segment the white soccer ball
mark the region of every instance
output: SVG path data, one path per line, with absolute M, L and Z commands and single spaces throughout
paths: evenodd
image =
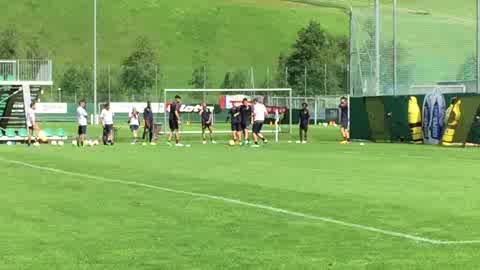
M 235 141 L 234 140 L 230 140 L 229 143 L 229 145 L 234 146 L 235 145 Z
M 40 146 L 40 143 L 39 142 L 35 142 L 33 145 L 33 146 L 38 147 Z
M 99 141 L 98 140 L 94 140 L 92 143 L 94 144 L 92 145 L 96 145 L 94 146 L 99 145 Z
M 363 143 L 360 143 L 361 146 L 365 146 L 365 143 L 361 142 Z
M 184 146 L 188 148 L 192 146 L 190 144 L 186 144 L 186 145 Z
M 323 123 L 324 128 L 325 127 L 328 127 L 328 123 Z
M 51 141 L 51 145 L 56 146 L 57 145 L 57 141 Z
M 77 146 L 77 141 L 75 140 L 73 140 L 72 143 L 73 146 Z
M 288 141 L 288 143 L 292 143 L 292 141 Z
M 14 144 L 10 141 L 9 140 L 6 144 L 10 146 L 11 145 L 12 145 Z
M 58 146 L 64 146 L 64 142 L 63 141 L 59 141 L 58 144 Z
M 301 144 L 303 142 L 299 141 L 296 141 L 297 144 Z

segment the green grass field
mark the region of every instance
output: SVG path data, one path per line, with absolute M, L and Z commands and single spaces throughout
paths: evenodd
M 306 145 L 288 144 L 289 137 L 284 135 L 280 144 L 272 143 L 258 149 L 226 146 L 224 136 L 217 145 L 202 145 L 196 136 L 185 138 L 192 148 L 167 147 L 163 142 L 156 146 L 129 145 L 127 129 L 121 128 L 121 142 L 113 147 L 79 148 L 67 145 L 63 148 L 43 145 L 38 148 L 0 145 L 0 202 L 0 269 L 296 269 L 478 269 L 480 243 L 444 242 L 455 241 L 480 240 L 480 201 L 479 150 L 398 144 L 339 145 L 337 128 L 312 127 L 310 143 Z M 98 134 L 100 130 L 90 128 L 90 135 Z

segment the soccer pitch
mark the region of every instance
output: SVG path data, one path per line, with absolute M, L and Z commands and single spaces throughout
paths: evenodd
M 339 131 L 335 128 L 312 127 L 308 145 L 288 144 L 290 138 L 282 135 L 280 144 L 272 143 L 260 148 L 226 146 L 226 137 L 221 138 L 219 144 L 202 145 L 198 136 L 187 136 L 186 143 L 192 144 L 192 148 L 178 148 L 165 145 L 163 136 L 157 146 L 129 145 L 126 127 L 121 129 L 121 142 L 112 147 L 77 148 L 67 144 L 63 148 L 46 145 L 35 148 L 0 145 L 1 190 L 0 195 L 0 269 L 280 269 L 478 269 L 480 242 L 480 177 L 478 171 L 480 158 L 478 149 L 449 148 L 396 144 L 341 145 L 336 141 Z M 100 134 L 99 129 L 89 129 L 90 134 Z

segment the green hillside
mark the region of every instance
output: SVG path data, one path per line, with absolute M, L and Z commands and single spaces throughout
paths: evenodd
M 273 68 L 279 53 L 288 49 L 295 40 L 297 31 L 313 19 L 317 20 L 334 35 L 346 35 L 348 31 L 348 18 L 343 11 L 335 8 L 324 8 L 278 0 L 204 0 L 200 1 L 184 0 L 171 1 L 167 0 L 99 0 L 98 29 L 99 63 L 104 65 L 108 64 L 119 65 L 121 61 L 131 50 L 137 36 L 145 35 L 152 41 L 157 50 L 166 77 L 166 83 L 173 87 L 188 81 L 196 54 L 208 54 L 208 60 L 215 80 L 219 81 L 228 69 L 248 68 L 253 65 L 256 70 L 263 71 L 269 66 Z M 0 0 L 0 6 L 8 6 L 9 12 L 0 18 L 2 25 L 15 24 L 23 38 L 38 35 L 43 47 L 48 48 L 57 68 L 64 64 L 92 65 L 93 14 L 93 1 L 35 0 L 22 0 L 12 1 Z
M 287 51 L 295 40 L 297 31 L 314 18 L 333 35 L 346 36 L 349 32 L 349 19 L 342 7 L 353 6 L 356 12 L 373 12 L 373 8 L 364 9 L 374 1 L 368 0 L 335 1 L 330 0 L 181 0 L 99 0 L 98 28 L 100 72 L 105 72 L 105 67 L 110 63 L 114 70 L 131 51 L 136 37 L 143 35 L 149 38 L 157 51 L 161 65 L 162 80 L 161 87 L 187 87 L 194 64 L 199 62 L 199 55 L 206 55 L 213 87 L 219 85 L 226 71 L 254 69 L 257 85 L 265 79 L 267 69 L 274 70 L 279 53 Z M 459 68 L 475 50 L 475 1 L 404 0 L 399 2 L 399 42 L 407 51 L 401 58 L 406 66 L 414 71 L 413 76 L 417 83 L 456 79 Z M 24 40 L 37 36 L 42 47 L 54 61 L 57 73 L 56 83 L 66 64 L 92 66 L 92 56 L 93 0 L 72 1 L 54 0 L 18 0 L 14 1 L 0 0 L 0 5 L 9 9 L 0 18 L 3 29 L 14 24 Z M 387 40 L 391 38 L 392 32 L 391 1 L 382 1 L 382 39 Z M 414 11 L 427 11 L 428 15 L 419 15 Z M 388 51 L 381 54 L 386 55 L 392 53 Z

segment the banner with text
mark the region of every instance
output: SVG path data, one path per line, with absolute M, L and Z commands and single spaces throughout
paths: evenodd
M 39 114 L 66 114 L 67 112 L 67 103 L 36 103 L 36 108 L 35 112 Z

